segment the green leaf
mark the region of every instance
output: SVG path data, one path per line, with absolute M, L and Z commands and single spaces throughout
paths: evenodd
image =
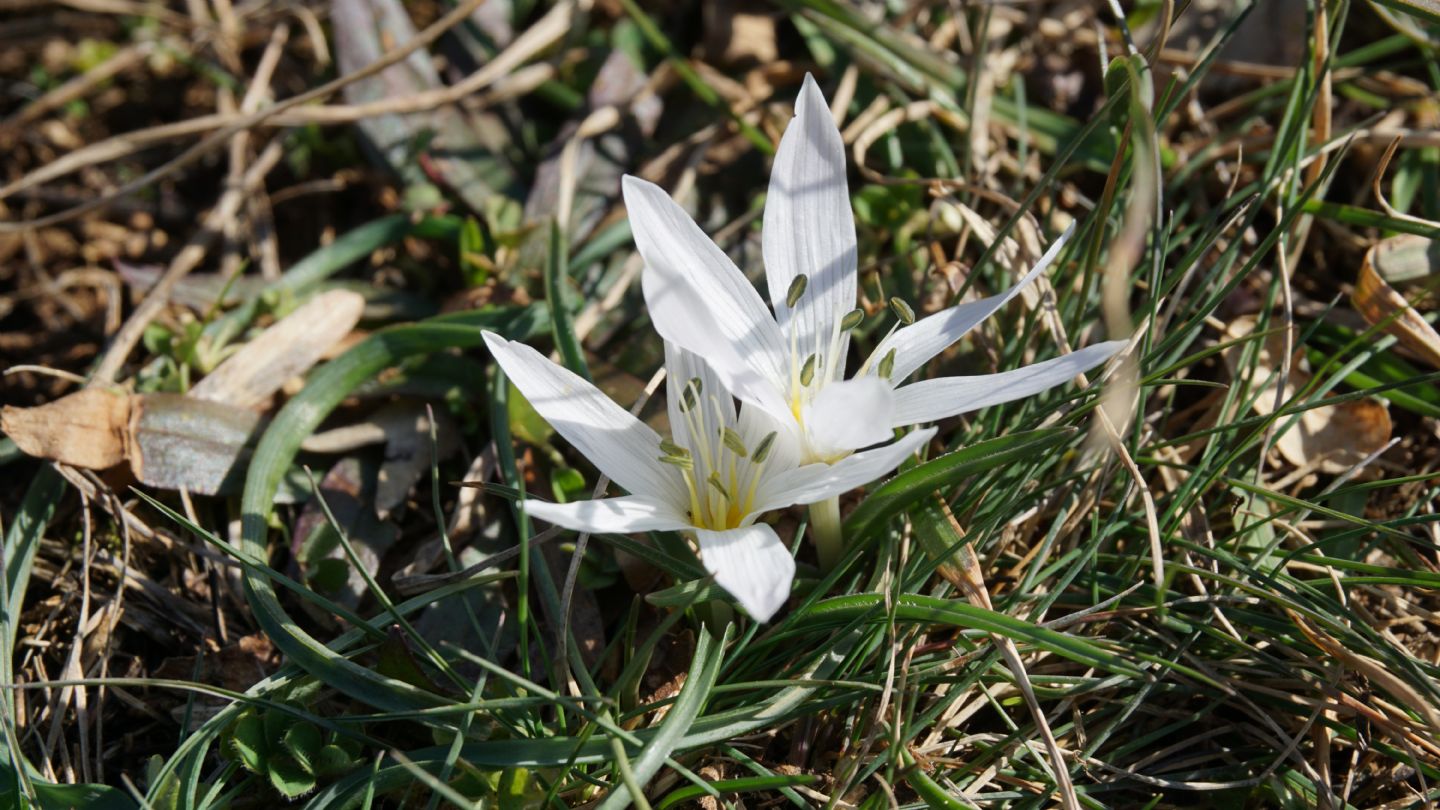
M 228 753 L 247 770 L 256 774 L 265 772 L 265 761 L 268 751 L 266 743 L 264 723 L 258 713 L 252 710 L 244 713 L 234 725 L 228 743 Z
M 281 711 L 267 710 L 260 714 L 263 726 L 263 750 L 267 757 L 279 751 L 281 747 L 282 738 L 290 726 L 297 721 L 291 716 Z
M 311 723 L 301 721 L 294 724 L 286 731 L 282 739 L 283 747 L 305 771 L 312 774 L 316 774 L 316 761 L 323 746 L 321 731 Z
M 475 287 L 483 286 L 490 274 L 485 262 L 487 245 L 479 221 L 473 217 L 467 217 L 462 223 L 458 237 L 460 265 L 468 286 Z
M 1411 15 L 1428 23 L 1435 24 L 1440 24 L 1440 3 L 1435 0 L 1375 0 L 1379 5 Z
M 739 778 L 709 782 L 707 787 L 720 793 L 736 793 L 779 790 L 788 787 L 813 785 L 820 781 L 816 775 L 797 774 L 787 775 Z M 699 785 L 690 785 L 675 790 L 663 797 L 655 806 L 655 810 L 668 810 L 673 807 L 690 806 L 708 793 Z
M 36 783 L 35 790 L 40 802 L 39 810 L 73 810 L 78 807 L 87 810 L 133 810 L 136 806 L 132 799 L 121 789 L 105 785 L 93 784 L 60 785 Z M 4 800 L 4 795 L 0 793 L 0 800 Z M 15 807 L 24 806 L 16 803 Z
M 1136 677 L 1142 677 L 1141 670 L 1124 658 L 1085 639 L 1041 627 L 1028 621 L 959 601 L 906 593 L 899 596 L 893 607 L 895 619 L 901 621 L 948 625 L 962 628 L 979 630 L 1033 646 L 1086 665 Z M 838 597 L 820 602 L 802 611 L 792 622 L 790 633 L 811 630 L 817 625 L 848 624 L 857 621 L 885 622 L 889 620 L 882 595 L 872 593 Z
M 700 631 L 689 676 L 686 680 L 680 694 L 660 725 L 654 737 L 649 740 L 632 764 L 635 784 L 643 786 L 657 773 L 671 753 L 679 746 L 695 721 L 715 684 L 732 626 L 727 624 L 722 637 L 717 644 L 703 626 Z M 616 787 L 599 806 L 598 810 L 619 810 L 630 805 L 634 799 L 627 788 L 622 785 Z
M 556 501 L 564 503 L 585 499 L 588 495 L 585 478 L 579 471 L 568 467 L 555 470 L 551 475 L 551 485 Z
M 355 759 L 341 747 L 335 744 L 329 744 L 322 747 L 314 759 L 313 769 L 318 778 L 332 778 L 340 775 L 350 770 L 356 763 Z
M 242 541 L 240 552 L 248 563 L 264 560 L 267 556 L 269 518 L 274 508 L 274 494 L 299 450 L 300 445 L 344 398 L 361 384 L 410 357 L 458 348 L 477 347 L 482 343 L 482 329 L 491 329 L 516 339 L 526 338 L 544 325 L 545 308 L 534 307 L 493 309 L 444 315 L 416 324 L 390 328 L 373 334 L 336 359 L 312 372 L 305 388 L 279 411 L 258 443 L 247 476 L 242 503 Z M 447 698 L 377 672 L 330 649 L 303 629 L 280 602 L 272 580 L 257 567 L 246 566 L 247 599 L 262 631 L 294 665 L 352 699 L 388 710 L 411 710 L 447 704 Z
M 879 529 L 889 519 L 935 490 L 956 484 L 961 479 L 1014 461 L 1058 445 L 1076 433 L 1073 427 L 1053 427 L 1026 432 L 1016 433 L 977 443 L 940 457 L 894 477 L 880 487 L 855 509 L 846 521 L 844 535 L 853 540 L 862 538 Z
M 552 219 L 550 225 L 547 260 L 544 276 L 544 289 L 551 320 L 552 335 L 565 367 L 587 380 L 591 380 L 591 375 L 580 343 L 575 331 L 567 294 L 567 285 L 569 281 L 568 252 L 565 235 L 561 232 L 558 222 Z
M 531 801 L 535 792 L 529 769 L 523 767 L 503 769 L 496 787 L 496 791 L 500 810 L 523 810 L 532 806 Z
M 287 756 L 271 757 L 268 763 L 268 775 L 272 785 L 284 796 L 291 799 L 299 798 L 314 790 L 316 786 L 316 780 L 313 774 L 309 773 L 295 758 Z

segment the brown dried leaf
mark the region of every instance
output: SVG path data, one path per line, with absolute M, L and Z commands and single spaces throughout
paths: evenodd
M 100 389 L 87 389 L 35 408 L 6 407 L 0 417 L 0 426 L 26 454 L 86 469 L 104 470 L 128 461 L 136 478 L 147 485 L 170 489 L 186 489 L 197 494 L 218 494 L 238 487 L 260 417 L 256 412 L 173 394 L 120 394 Z
M 703 4 L 705 32 L 705 50 L 710 59 L 724 66 L 774 63 L 779 57 L 777 25 L 775 16 L 767 5 L 753 0 L 720 0 Z
M 1440 259 L 1434 240 L 1412 235 L 1401 235 L 1379 242 L 1367 252 L 1351 296 L 1352 302 L 1358 312 L 1372 325 L 1386 322 L 1385 331 L 1398 339 L 1401 344 L 1433 366 L 1440 368 L 1440 335 L 1389 282 L 1424 278 L 1431 275 Z
M 1390 441 L 1392 427 L 1387 407 L 1380 400 L 1366 399 L 1314 407 L 1302 413 L 1297 425 L 1276 436 L 1275 445 L 1281 456 L 1296 468 L 1311 465 L 1321 472 L 1333 474 L 1345 472 Z M 1280 360 L 1285 351 L 1285 335 L 1277 331 L 1264 337 L 1249 383 L 1258 388 L 1252 409 L 1264 416 L 1274 412 Z M 1303 354 L 1298 351 L 1293 357 L 1280 402 L 1289 403 L 1309 381 L 1311 375 L 1305 367 Z M 1253 333 L 1256 323 L 1254 316 L 1241 316 L 1232 321 L 1226 331 L 1226 338 L 1237 339 Z M 1245 346 L 1238 344 L 1225 350 L 1223 356 L 1232 374 L 1238 377 L 1248 371 L 1237 367 Z
M 86 389 L 41 406 L 30 408 L 6 406 L 0 414 L 0 428 L 26 454 L 88 469 L 105 469 L 123 462 L 128 454 L 128 433 L 132 396 L 99 389 Z

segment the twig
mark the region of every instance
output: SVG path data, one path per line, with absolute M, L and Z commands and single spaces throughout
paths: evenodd
M 424 112 L 464 98 L 468 108 L 482 109 L 526 93 L 554 76 L 555 68 L 548 64 L 536 64 L 521 68 L 494 82 L 489 92 L 472 99 L 457 91 L 470 89 L 462 84 L 444 90 L 390 98 L 370 103 L 353 105 L 317 105 L 283 111 L 255 123 L 252 128 L 287 128 L 310 125 L 333 125 L 350 123 L 379 115 Z M 242 114 L 211 113 L 207 115 L 121 134 L 66 154 L 18 179 L 0 188 L 0 200 L 29 190 L 35 187 L 91 166 L 119 159 L 159 143 L 230 127 L 243 122 L 248 117 Z
M 485 0 L 466 0 L 421 32 L 414 38 L 364 68 L 333 80 L 321 86 L 278 103 L 273 107 L 246 115 L 196 144 L 175 158 L 110 193 L 78 206 L 27 222 L 0 223 L 0 233 L 47 226 L 70 220 L 104 207 L 114 200 L 131 194 L 174 172 L 194 163 L 229 141 L 234 135 L 247 130 L 285 111 L 328 96 L 348 85 L 374 75 L 406 58 L 415 51 L 429 46 L 447 31 L 467 18 Z M 545 22 L 559 15 L 564 17 L 562 31 L 568 28 L 568 14 L 575 8 L 575 2 L 567 2 L 558 6 L 508 48 L 467 80 L 471 84 L 482 85 L 509 71 L 522 58 L 516 54 L 522 47 L 535 47 L 531 34 Z
M 104 61 L 43 95 L 0 123 L 0 131 L 17 129 L 83 96 L 96 86 L 142 62 L 154 49 L 153 42 L 142 42 L 119 51 Z
M 175 258 L 167 270 L 116 335 L 90 380 L 90 386 L 102 386 L 112 383 L 130 352 L 139 341 L 146 328 L 166 304 L 176 284 L 201 262 L 211 241 L 216 237 L 227 221 L 234 217 L 247 197 L 261 182 L 283 155 L 283 144 L 274 140 L 257 158 L 245 175 L 241 184 L 226 191 L 219 202 L 206 217 L 199 232 Z

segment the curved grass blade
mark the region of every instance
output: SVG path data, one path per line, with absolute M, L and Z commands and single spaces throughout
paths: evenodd
M 715 684 L 732 624 L 728 625 L 718 644 L 713 642 L 709 633 L 701 628 L 690 673 L 676 701 L 640 754 L 632 763 L 633 778 L 636 784 L 643 786 L 652 779 L 695 721 Z M 599 806 L 598 810 L 618 810 L 631 804 L 634 799 L 626 785 L 616 787 Z
M 964 477 L 991 469 L 1059 444 L 1077 432 L 1073 427 L 1053 427 L 1003 436 L 971 445 L 928 462 L 894 477 L 881 486 L 854 510 L 845 522 L 844 535 L 853 542 L 879 529 L 886 521 L 937 489 L 952 485 Z
M 1142 671 L 1120 656 L 1081 638 L 1045 628 L 1024 620 L 963 602 L 903 593 L 894 604 L 894 617 L 900 621 L 949 625 L 961 628 L 979 630 L 1031 645 L 1079 663 L 1134 677 L 1142 677 Z M 882 594 L 857 594 L 824 600 L 796 617 L 787 633 L 829 624 L 848 624 L 859 620 L 888 621 Z
M 531 335 L 543 321 L 543 307 L 523 309 L 486 310 L 439 317 L 417 324 L 391 328 L 374 334 L 332 362 L 316 370 L 301 393 L 283 407 L 258 443 L 242 496 L 242 530 L 240 550 L 258 565 L 264 565 L 269 516 L 280 480 L 293 461 L 301 443 L 356 386 L 410 356 L 454 348 L 474 347 L 480 344 L 482 327 L 517 337 Z M 248 571 L 246 578 L 246 596 L 259 624 L 278 649 L 303 670 L 350 697 L 387 710 L 413 710 L 445 704 L 445 698 L 385 676 L 343 657 L 304 631 L 284 609 L 270 579 Z

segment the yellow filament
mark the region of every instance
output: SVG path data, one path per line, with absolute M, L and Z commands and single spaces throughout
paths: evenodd
M 683 412 L 689 435 L 688 449 L 696 464 L 690 469 L 680 469 L 689 500 L 691 519 L 697 527 L 720 531 L 737 528 L 750 511 L 765 468 L 765 461 L 757 463 L 747 456 L 741 456 L 724 443 L 722 431 L 727 420 L 719 400 L 712 397 L 708 415 L 703 401 L 698 407 Z M 721 427 L 713 430 L 709 428 L 707 416 L 712 414 Z

